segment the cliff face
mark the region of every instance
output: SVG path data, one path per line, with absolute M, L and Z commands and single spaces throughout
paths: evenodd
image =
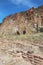
M 42 27 L 43 27 L 43 6 L 42 6 L 40 7 L 39 7 L 35 9 L 36 8 L 31 8 L 30 10 L 23 12 L 22 12 L 8 16 L 4 19 L 2 24 L 0 24 L 0 65 L 43 65 L 43 33 L 33 34 L 27 35 L 30 33 L 36 32 L 36 29 L 40 30 L 38 29 Z M 21 34 L 28 34 L 26 35 L 20 35 Z M 15 34 L 19 34 L 19 35 L 15 35 Z
M 20 34 L 31 33 L 36 30 L 35 29 L 35 28 L 38 24 L 38 28 L 39 27 L 43 26 L 43 6 L 36 8 L 31 8 L 31 9 L 24 12 L 22 12 L 8 16 L 7 17 L 3 19 L 3 22 L 0 26 L 0 32 L 4 34 L 6 33 L 9 34 Z

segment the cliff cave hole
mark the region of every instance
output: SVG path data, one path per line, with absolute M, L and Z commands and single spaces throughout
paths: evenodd
M 24 29 L 23 34 L 26 34 L 26 31 Z
M 17 35 L 20 35 L 20 33 L 21 32 L 17 31 Z
M 43 28 L 40 28 L 40 32 L 43 32 Z

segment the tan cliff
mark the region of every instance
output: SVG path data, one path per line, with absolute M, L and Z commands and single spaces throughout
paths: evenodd
M 16 13 L 18 14 L 13 14 L 4 18 L 3 21 L 2 25 L 1 23 L 0 26 L 0 65 L 43 65 L 43 33 L 29 34 L 32 33 L 39 32 L 42 27 L 43 29 L 43 6 L 36 8 L 32 8 L 29 10 L 24 12 Z M 26 35 L 21 35 L 24 34 Z
M 1 33 L 6 34 L 4 33 L 9 34 L 11 34 L 9 33 L 14 34 L 25 34 L 26 32 L 26 34 L 34 32 L 36 32 L 37 28 L 38 28 L 39 31 L 42 26 L 43 28 L 43 6 L 41 6 L 37 8 L 32 8 L 24 12 L 22 12 L 10 15 L 4 18 L 2 24 L 0 24 L 0 33 L 3 34 Z

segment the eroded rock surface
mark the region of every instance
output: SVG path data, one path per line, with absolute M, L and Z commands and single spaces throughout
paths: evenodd
M 22 43 L 14 41 L 10 41 L 9 39 L 9 41 L 4 39 L 2 41 L 0 38 L 0 64 L 3 65 L 43 65 L 43 55 L 40 50 L 38 46 L 34 46 L 34 45 L 27 43 L 29 44 L 22 44 L 26 41 L 22 42 L 21 40 Z

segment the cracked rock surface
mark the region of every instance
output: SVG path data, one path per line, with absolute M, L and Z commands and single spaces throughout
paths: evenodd
M 3 65 L 43 65 L 43 53 L 41 53 L 39 47 L 31 44 L 28 43 L 30 42 L 26 43 L 26 41 L 19 41 L 21 42 L 9 40 L 3 39 L 2 41 L 0 38 L 0 64 Z M 24 43 L 26 44 L 23 44 Z

